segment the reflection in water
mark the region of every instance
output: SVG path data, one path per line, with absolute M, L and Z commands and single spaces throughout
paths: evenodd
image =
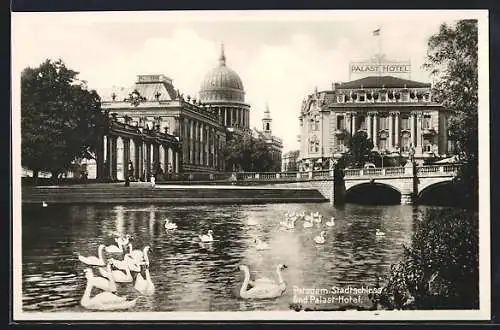
M 134 250 L 150 244 L 151 276 L 157 292 L 152 296 L 139 299 L 134 311 L 226 311 L 249 310 L 287 310 L 295 298 L 304 298 L 294 293 L 294 288 L 319 288 L 376 286 L 378 276 L 386 274 L 389 266 L 402 255 L 402 243 L 408 243 L 421 208 L 401 205 L 379 206 L 346 205 L 336 209 L 326 204 L 295 204 L 204 206 L 110 206 L 53 205 L 43 209 L 39 206 L 23 206 L 23 306 L 25 310 L 82 311 L 79 302 L 85 288 L 84 267 L 78 260 L 75 251 L 85 255 L 96 255 L 98 244 L 113 245 L 113 233 L 131 234 Z M 282 273 L 288 288 L 281 298 L 258 301 L 246 301 L 237 297 L 243 278 L 237 266 L 243 263 L 249 267 L 252 278 L 266 277 L 276 280 L 276 266 L 281 262 L 289 267 Z M 323 215 L 323 222 L 310 228 L 303 228 L 301 219 L 297 221 L 295 229 L 285 229 L 279 225 L 285 212 L 303 212 L 307 214 L 317 211 Z M 138 296 L 132 284 L 121 283 L 117 294 L 131 298 Z M 197 236 L 213 229 L 214 242 L 202 243 Z M 327 231 L 325 244 L 317 245 L 312 239 L 323 230 Z M 166 217 L 178 225 L 178 229 L 166 231 L 163 222 Z M 268 244 L 269 250 L 257 250 L 255 242 L 256 237 Z M 370 307 L 370 302 L 366 295 L 358 305 Z M 324 222 L 335 216 L 335 226 L 327 227 Z M 385 232 L 386 237 L 375 237 L 377 227 Z M 338 307 L 345 304 L 336 302 L 319 308 Z

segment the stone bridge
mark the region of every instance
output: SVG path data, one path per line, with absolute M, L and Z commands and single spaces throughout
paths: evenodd
M 388 188 L 399 194 L 401 204 L 411 204 L 416 201 L 429 189 L 452 181 L 456 176 L 460 165 L 439 165 L 417 166 L 409 163 L 404 167 L 395 167 L 360 169 L 345 169 L 343 179 L 334 179 L 333 170 L 329 170 L 302 172 L 267 172 L 203 173 L 177 173 L 164 183 L 168 184 L 177 183 L 185 184 L 258 185 L 281 188 L 315 188 L 327 199 L 333 203 L 358 190 L 372 186 L 382 186 Z
M 316 189 L 327 199 L 333 203 L 340 197 L 344 197 L 351 192 L 357 189 L 360 189 L 367 185 L 382 185 L 390 188 L 400 194 L 400 200 L 401 204 L 411 204 L 419 199 L 427 189 L 450 182 L 456 177 L 459 165 L 445 165 L 411 166 L 404 167 L 378 168 L 362 169 L 345 169 L 344 174 L 343 185 L 334 185 L 333 171 L 323 171 L 292 173 L 259 173 L 254 180 L 265 180 L 269 182 L 268 186 L 298 188 L 312 188 Z

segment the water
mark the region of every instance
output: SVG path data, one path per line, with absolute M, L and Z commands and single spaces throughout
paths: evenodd
M 146 245 L 152 246 L 150 272 L 156 290 L 153 296 L 140 298 L 132 311 L 210 311 L 289 310 L 291 304 L 301 299 L 303 307 L 334 308 L 350 305 L 368 308 L 372 305 L 367 294 L 323 294 L 316 298 L 338 297 L 334 300 L 309 302 L 303 300 L 311 294 L 299 293 L 296 289 L 348 288 L 378 288 L 378 276 L 385 276 L 390 265 L 399 259 L 403 250 L 402 244 L 409 244 L 415 219 L 423 207 L 397 205 L 383 206 L 368 206 L 349 204 L 337 209 L 327 204 L 271 204 L 266 205 L 192 206 L 128 206 L 50 205 L 46 208 L 23 205 L 23 237 L 22 294 L 24 311 L 56 311 L 75 312 L 84 310 L 79 303 L 86 284 L 83 269 L 87 267 L 78 260 L 76 253 L 96 256 L 99 244 L 114 245 L 113 232 L 128 233 L 133 236 L 133 248 L 141 249 Z M 289 266 L 281 273 L 288 287 L 282 297 L 264 300 L 243 300 L 237 296 L 244 274 L 237 269 L 239 264 L 249 265 L 252 278 L 264 277 L 277 278 L 275 268 L 280 263 Z M 279 224 L 287 211 L 321 212 L 324 222 L 311 228 L 303 228 L 301 220 L 297 221 L 295 230 L 283 230 Z M 118 295 L 132 299 L 139 296 L 132 283 L 118 283 Z M 200 243 L 197 235 L 213 229 L 215 241 L 211 243 Z M 257 251 L 253 241 L 257 237 L 271 245 L 269 250 Z M 325 245 L 317 245 L 312 239 L 323 230 L 327 232 Z M 164 229 L 165 217 L 178 224 L 178 229 L 170 232 Z M 327 227 L 323 223 L 335 216 L 335 226 Z M 375 228 L 383 230 L 387 236 L 375 237 Z M 100 291 L 94 288 L 93 295 Z

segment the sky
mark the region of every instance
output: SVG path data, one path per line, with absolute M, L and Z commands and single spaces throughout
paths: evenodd
M 296 11 L 194 12 L 12 13 L 12 59 L 13 89 L 23 68 L 39 66 L 45 59 L 62 59 L 68 67 L 80 73 L 78 77 L 87 81 L 89 88 L 104 94 L 114 86 L 132 87 L 138 74 L 164 74 L 173 79 L 174 86 L 186 95 L 198 97 L 199 89 L 205 75 L 218 64 L 221 43 L 224 44 L 227 65 L 238 73 L 244 84 L 246 102 L 251 105 L 250 125 L 260 129 L 265 108 L 268 103 L 273 120 L 273 133 L 284 140 L 284 152 L 298 148 L 299 114 L 302 100 L 315 90 L 330 90 L 333 82 L 349 81 L 349 62 L 370 59 L 381 49 L 388 59 L 400 61 L 411 61 L 412 68 L 411 79 L 430 83 L 430 77 L 421 67 L 425 59 L 428 38 L 438 32 L 441 23 L 474 16 L 474 11 Z M 380 37 L 373 36 L 373 31 L 380 28 Z

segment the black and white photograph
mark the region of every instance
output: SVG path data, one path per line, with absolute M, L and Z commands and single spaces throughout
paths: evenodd
M 488 11 L 484 10 L 300 10 L 258 11 L 12 12 L 12 186 L 13 320 L 82 320 L 485 320 L 490 319 L 490 215 Z

